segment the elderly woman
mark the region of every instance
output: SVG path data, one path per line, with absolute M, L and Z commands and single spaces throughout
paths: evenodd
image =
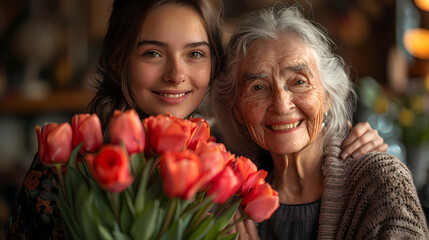
M 410 172 L 400 160 L 386 153 L 371 153 L 345 160 L 340 159 L 341 143 L 348 133 L 347 121 L 351 120 L 355 101 L 353 87 L 345 70 L 343 61 L 331 52 L 329 39 L 311 22 L 305 19 L 296 8 L 285 8 L 278 11 L 270 9 L 248 17 L 238 26 L 229 43 L 227 69 L 224 76 L 214 83 L 210 98 L 219 129 L 230 149 L 256 160 L 259 165 L 269 171 L 268 179 L 279 194 L 281 205 L 271 219 L 258 225 L 259 236 L 263 239 L 429 239 L 427 225 Z M 254 226 L 246 224 L 237 227 L 242 237 L 255 235 L 256 230 Z

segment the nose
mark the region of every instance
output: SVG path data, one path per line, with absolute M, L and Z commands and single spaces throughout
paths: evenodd
M 284 114 L 285 113 L 289 110 L 295 107 L 295 105 L 293 101 L 293 95 L 290 91 L 286 91 L 282 88 L 277 89 L 271 93 L 271 97 L 272 101 L 269 110 L 276 113 L 280 114 Z
M 163 80 L 167 82 L 172 84 L 177 85 L 185 81 L 186 79 L 185 68 L 184 64 L 179 57 L 171 57 L 168 61 L 166 68 L 165 74 L 163 76 Z

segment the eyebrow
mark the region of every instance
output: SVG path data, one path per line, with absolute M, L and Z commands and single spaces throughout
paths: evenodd
M 162 47 L 168 47 L 168 44 L 167 44 L 163 42 L 152 40 L 142 40 L 136 45 L 138 46 L 146 44 L 156 45 Z M 185 44 L 184 48 L 191 48 L 195 47 L 204 46 L 210 47 L 209 43 L 205 41 L 202 41 L 198 42 L 193 42 Z
M 309 75 L 311 78 L 313 75 L 311 69 L 309 68 L 307 64 L 298 64 L 298 65 L 286 67 L 286 70 L 296 72 L 302 72 Z
M 266 77 L 268 75 L 264 73 L 251 74 L 249 73 L 243 73 L 243 79 L 247 81 L 252 81 L 257 79 Z

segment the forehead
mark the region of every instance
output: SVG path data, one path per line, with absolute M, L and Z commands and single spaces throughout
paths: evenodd
M 243 68 L 249 67 L 256 68 L 271 67 L 274 65 L 285 65 L 290 66 L 298 64 L 306 64 L 313 71 L 317 71 L 315 61 L 315 51 L 311 48 L 305 45 L 305 43 L 297 36 L 291 33 L 278 33 L 278 39 L 259 39 L 252 41 L 249 47 L 243 63 Z
M 167 40 L 181 38 L 198 38 L 194 41 L 201 41 L 201 38 L 207 41 L 207 35 L 204 22 L 201 16 L 196 9 L 189 5 L 183 5 L 172 3 L 166 3 L 150 11 L 144 20 L 141 33 L 142 37 L 147 36 L 151 38 L 161 39 L 161 40 L 165 38 Z

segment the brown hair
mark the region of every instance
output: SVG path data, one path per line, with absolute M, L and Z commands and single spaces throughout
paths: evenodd
M 222 32 L 221 28 L 223 8 L 222 1 L 218 0 L 115 0 L 108 24 L 108 28 L 105 36 L 97 68 L 99 77 L 97 80 L 97 93 L 87 107 L 87 112 L 97 114 L 101 121 L 104 134 L 106 139 L 106 130 L 109 119 L 115 109 L 123 110 L 135 108 L 141 117 L 146 117 L 145 113 L 138 109 L 132 97 L 128 80 L 128 65 L 132 55 L 136 49 L 144 19 L 150 11 L 162 5 L 169 3 L 192 6 L 200 13 L 204 22 L 208 36 L 212 54 L 211 65 L 211 75 L 210 86 L 223 68 L 223 61 Z

